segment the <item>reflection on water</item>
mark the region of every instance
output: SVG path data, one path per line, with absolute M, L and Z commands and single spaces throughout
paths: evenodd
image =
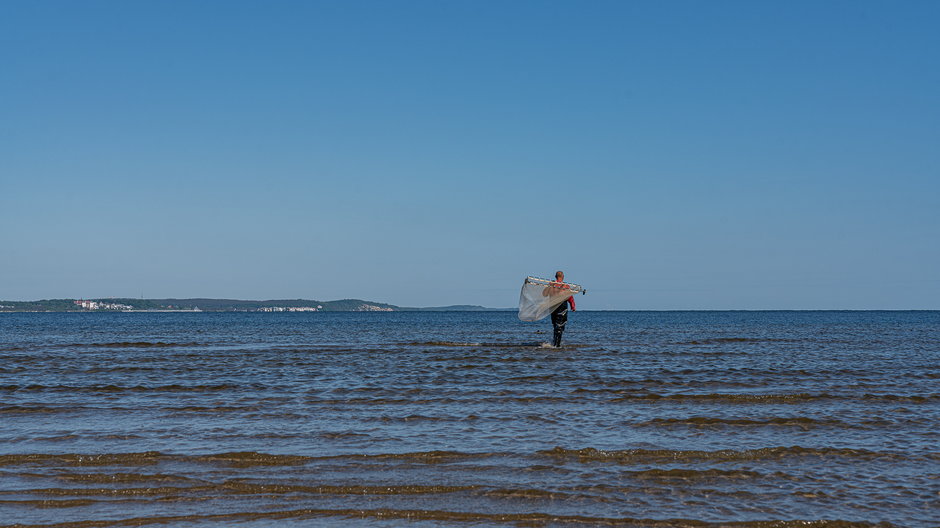
M 436 526 L 457 521 L 476 526 L 593 524 L 640 526 L 866 526 L 878 523 L 918 527 L 936 526 L 940 509 L 940 312 L 582 312 L 572 313 L 564 349 L 546 347 L 548 323 L 519 323 L 512 312 L 422 313 L 256 313 L 0 314 L 0 526 L 240 525 L 249 526 Z

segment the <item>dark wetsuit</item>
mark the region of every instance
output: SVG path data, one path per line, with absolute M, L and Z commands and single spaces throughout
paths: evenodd
M 569 302 L 573 310 L 574 304 L 573 298 L 569 297 L 566 301 L 560 304 L 551 314 L 551 319 L 553 327 L 553 346 L 558 347 L 561 345 L 562 335 L 564 331 L 567 321 Z

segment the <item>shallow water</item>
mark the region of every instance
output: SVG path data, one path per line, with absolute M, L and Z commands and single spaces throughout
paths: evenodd
M 512 312 L 286 313 L 120 313 L 0 314 L 0 525 L 113 526 L 136 525 L 173 526 L 433 526 L 455 523 L 474 526 L 604 524 L 635 526 L 763 526 L 765 521 L 783 521 L 772 526 L 847 526 L 880 523 L 915 527 L 940 526 L 940 312 L 579 312 L 571 313 L 563 349 L 548 348 L 549 323 L 520 323 Z

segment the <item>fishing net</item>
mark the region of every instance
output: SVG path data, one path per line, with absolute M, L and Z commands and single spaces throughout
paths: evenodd
M 519 304 L 519 319 L 528 322 L 536 321 L 544 318 L 571 296 L 585 291 L 580 285 L 559 282 L 533 277 L 527 277 L 522 287 Z

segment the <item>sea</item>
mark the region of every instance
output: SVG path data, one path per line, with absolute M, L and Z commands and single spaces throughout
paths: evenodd
M 511 526 L 748 527 L 755 528 L 889 526 L 940 527 L 940 311 L 571 312 L 562 348 L 552 348 L 550 322 L 522 323 L 512 311 L 484 312 L 158 313 L 0 313 L 0 526 L 69 528 L 127 526 L 351 527 Z

